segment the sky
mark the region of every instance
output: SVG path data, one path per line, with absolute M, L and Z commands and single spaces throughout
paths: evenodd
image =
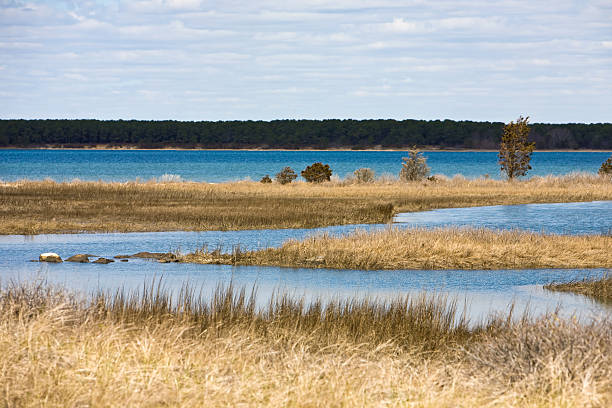
M 612 122 L 612 0 L 494 0 L 362 0 L 240 0 L 154 0 L 42 1 L 0 0 L 0 118 L 63 118 L 183 120 L 250 120 L 342 118 L 443 119 L 510 122 L 520 115 L 531 117 L 531 123 Z

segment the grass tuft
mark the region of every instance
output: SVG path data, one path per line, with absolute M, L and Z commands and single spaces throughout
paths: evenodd
M 607 275 L 599 279 L 585 279 L 581 281 L 576 281 L 564 283 L 551 283 L 544 286 L 544 288 L 553 291 L 567 292 L 585 295 L 603 303 L 612 304 L 612 277 Z
M 303 301 L 279 294 L 263 309 L 254 307 L 254 292 L 220 287 L 208 302 L 187 287 L 173 299 L 159 282 L 143 286 L 141 292 L 98 293 L 84 299 L 71 293 L 42 284 L 10 285 L 0 288 L 0 399 L 2 406 L 136 406 L 210 406 L 376 407 L 381 405 L 434 407 L 445 406 L 565 406 L 604 407 L 612 403 L 612 325 L 607 319 L 585 324 L 550 316 L 535 320 L 496 319 L 470 330 L 455 315 L 455 303 L 443 297 L 401 297 L 385 303 L 373 300 L 320 301 L 307 305 Z

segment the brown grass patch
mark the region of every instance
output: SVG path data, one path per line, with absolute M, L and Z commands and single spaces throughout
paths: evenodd
M 562 283 L 551 283 L 545 286 L 546 289 L 554 291 L 569 292 L 588 296 L 603 303 L 612 304 L 612 277 L 607 275 L 599 279 L 594 279 Z
M 462 228 L 441 228 L 435 229 L 413 228 L 408 229 L 388 228 L 381 231 L 358 231 L 345 236 L 336 237 L 325 234 L 301 240 L 289 240 L 280 247 L 244 252 L 236 250 L 231 254 L 224 255 L 203 250 L 184 256 L 183 262 L 206 263 L 220 263 L 242 265 L 268 265 L 294 267 L 315 267 L 374 270 L 385 269 L 523 269 L 546 268 L 583 268 L 612 267 L 612 236 L 591 235 L 580 236 L 551 235 L 518 231 L 497 231 L 486 229 Z
M 189 231 L 282 228 L 311 228 L 331 225 L 388 222 L 396 212 L 487 205 L 612 200 L 612 183 L 600 177 L 587 175 L 571 175 L 562 177 L 535 177 L 526 181 L 509 182 L 483 179 L 470 180 L 460 177 L 433 182 L 353 184 L 345 182 L 315 184 L 295 183 L 288 185 L 264 185 L 254 182 L 213 184 L 184 182 L 176 183 L 123 183 L 77 182 L 64 183 L 24 181 L 0 185 L 0 234 L 156 231 L 185 230 Z
M 0 290 L 0 399 L 2 406 L 92 406 L 231 406 L 356 407 L 397 406 L 441 407 L 504 406 L 565 407 L 606 407 L 612 402 L 612 326 L 607 320 L 585 325 L 551 316 L 535 321 L 498 321 L 487 328 L 453 330 L 445 319 L 449 304 L 440 300 L 420 300 L 407 304 L 401 299 L 384 307 L 353 301 L 348 309 L 320 304 L 321 309 L 303 307 L 299 301 L 287 299 L 258 313 L 241 295 L 222 290 L 214 302 L 202 303 L 193 298 L 171 307 L 167 295 L 154 291 L 139 300 L 125 296 L 95 297 L 84 302 L 50 288 L 21 286 Z M 422 348 L 427 336 L 439 342 L 429 353 Z M 410 336 L 407 329 L 423 335 Z M 438 331 L 430 331 L 438 323 Z

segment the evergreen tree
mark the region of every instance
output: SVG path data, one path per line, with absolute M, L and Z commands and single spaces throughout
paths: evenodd
M 399 176 L 400 180 L 408 182 L 409 181 L 415 181 L 424 180 L 429 175 L 430 169 L 426 163 L 426 159 L 416 146 L 409 150 L 409 157 L 402 158 L 403 161 L 401 170 Z
M 520 116 L 515 123 L 512 121 L 504 127 L 498 156 L 501 169 L 507 176 L 509 180 L 513 180 L 514 178 L 526 175 L 527 171 L 531 169 L 530 163 L 531 155 L 535 148 L 535 142 L 528 142 L 529 130 L 528 122 L 529 118 Z

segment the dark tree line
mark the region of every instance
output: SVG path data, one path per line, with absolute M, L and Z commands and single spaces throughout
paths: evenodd
M 50 145 L 69 147 L 75 147 L 100 144 L 111 145 L 132 145 L 144 148 L 172 147 L 195 148 L 286 148 L 290 149 L 309 148 L 330 148 L 347 147 L 356 149 L 377 147 L 390 148 L 404 148 L 412 146 L 432 146 L 444 148 L 498 149 L 504 123 L 498 122 L 395 120 L 331 120 L 224 121 L 214 122 L 148 121 L 50 120 L 0 120 L 0 146 L 30 147 Z M 537 149 L 612 149 L 612 123 L 599 124 L 532 124 L 529 139 L 536 142 Z

